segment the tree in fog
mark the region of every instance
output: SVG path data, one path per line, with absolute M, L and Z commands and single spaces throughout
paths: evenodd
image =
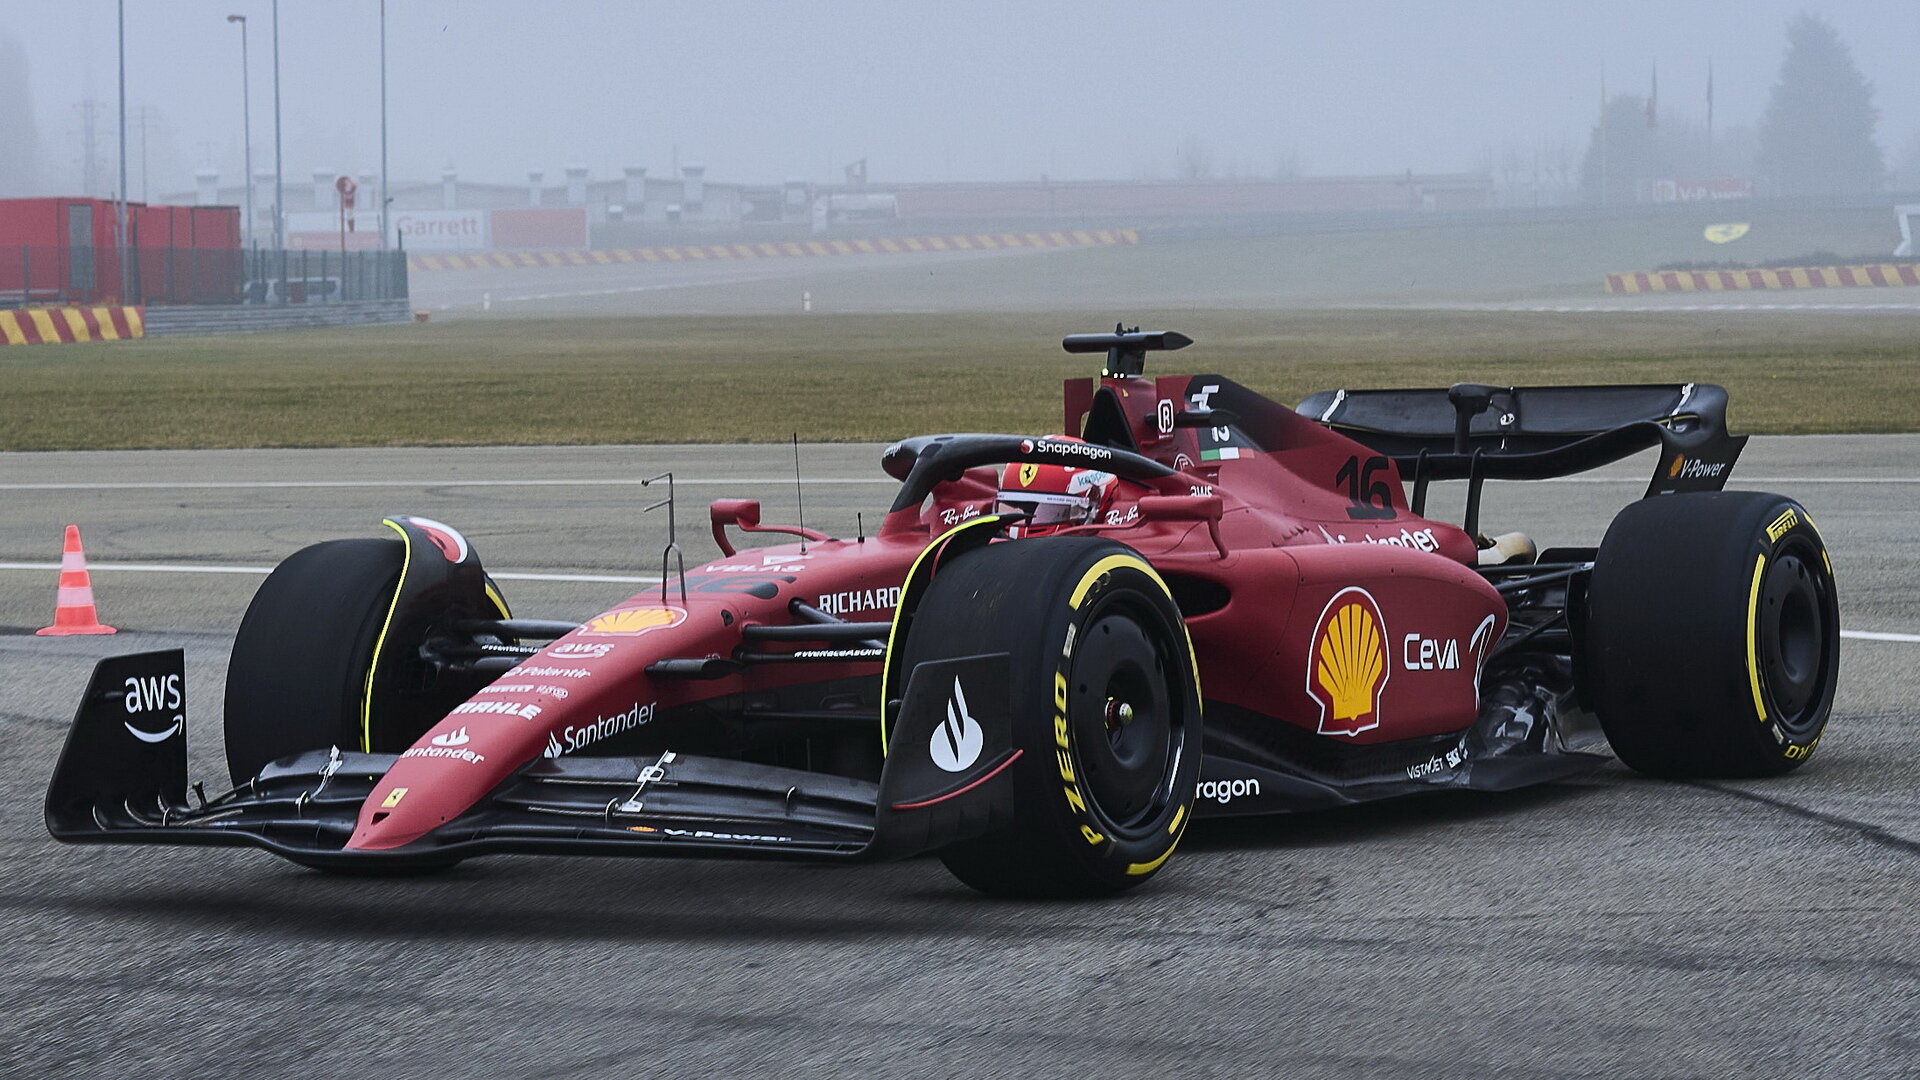
M 1913 192 L 1920 191 L 1920 132 L 1916 132 L 1907 143 L 1894 178 L 1896 189 L 1905 192 Z
M 1788 45 L 1778 78 L 1760 124 L 1758 166 L 1761 175 L 1781 194 L 1832 194 L 1877 191 L 1884 185 L 1885 173 L 1881 150 L 1873 138 L 1878 113 L 1872 103 L 1873 86 L 1856 68 L 1850 52 L 1831 25 L 1817 16 L 1802 13 L 1787 25 Z
M 1188 135 L 1180 141 L 1176 148 L 1177 178 L 1184 180 L 1199 180 L 1211 178 L 1213 172 L 1213 150 L 1206 140 L 1196 135 Z
M 13 38 L 0 35 L 0 196 L 19 196 L 37 193 L 37 142 L 25 52 Z
M 1606 100 L 1599 123 L 1595 125 L 1581 169 L 1581 187 L 1589 201 L 1613 204 L 1634 202 L 1643 182 L 1670 175 L 1661 152 L 1660 130 L 1647 125 L 1647 99 L 1636 95 L 1618 95 Z
M 1580 171 L 1580 187 L 1587 201 L 1602 202 L 1601 177 L 1603 166 L 1606 174 L 1605 203 L 1627 203 L 1652 198 L 1654 181 L 1696 182 L 1726 174 L 1731 157 L 1723 139 L 1710 141 L 1706 130 L 1695 121 L 1672 110 L 1664 110 L 1657 126 L 1649 125 L 1647 99 L 1636 95 L 1622 95 L 1610 98 L 1604 111 L 1604 125 L 1594 127 Z

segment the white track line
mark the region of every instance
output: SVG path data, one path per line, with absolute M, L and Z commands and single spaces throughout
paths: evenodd
M 238 574 L 267 575 L 274 568 L 265 566 L 162 564 L 95 562 L 89 564 L 89 571 L 204 574 Z M 637 576 L 567 573 L 501 572 L 490 575 L 496 580 L 644 584 L 657 584 L 662 580 L 656 576 Z M 1920 643 L 1920 634 L 1853 630 L 1841 630 L 1840 637 L 1885 642 Z M 0 562 L 0 571 L 11 570 L 41 572 L 57 572 L 61 565 L 56 562 Z
M 127 490 L 367 488 L 542 487 L 594 486 L 643 487 L 642 480 L 625 478 L 557 478 L 514 480 L 324 480 L 302 481 L 195 481 L 55 482 L 0 483 L 0 490 Z M 792 485 L 793 477 L 705 478 L 676 478 L 676 483 L 708 486 L 749 485 Z M 803 484 L 877 484 L 896 485 L 900 482 L 886 476 L 857 478 L 811 477 L 803 479 Z
M 802 271 L 801 267 L 780 273 L 715 278 L 690 281 L 607 288 L 537 293 L 491 297 L 491 304 L 544 301 L 640 294 L 660 291 L 754 283 L 794 276 Z M 433 310 L 444 311 L 483 307 L 483 299 L 470 299 L 458 302 L 438 304 Z
M 88 571 L 202 574 L 237 574 L 264 575 L 271 573 L 274 568 L 265 566 L 89 562 Z M 496 580 L 656 584 L 662 580 L 657 576 L 640 576 L 568 573 L 501 572 L 490 574 Z M 45 571 L 59 571 L 59 563 L 0 562 L 0 570 Z
M 1920 483 L 1920 477 L 1899 477 L 1749 476 L 1741 475 L 1736 479 L 1741 485 L 1762 484 L 1905 484 Z M 1520 480 L 1491 478 L 1491 482 L 1506 484 L 1646 484 L 1647 480 L 1637 476 L 1594 477 L 1571 476 L 1534 480 Z
M 639 487 L 642 481 L 634 479 L 582 479 L 452 480 L 180 481 L 122 482 L 50 482 L 0 483 L 0 491 L 170 490 L 230 489 L 234 490 L 376 488 L 395 489 L 553 487 Z M 1917 484 L 1920 477 L 1740 476 L 1740 484 Z M 792 485 L 790 477 L 678 478 L 676 483 L 720 487 L 743 485 L 761 486 Z M 1635 476 L 1613 477 L 1563 477 L 1538 480 L 1494 480 L 1498 483 L 1535 484 L 1645 484 L 1648 480 Z M 809 485 L 896 485 L 900 482 L 887 477 L 806 477 L 802 483 Z

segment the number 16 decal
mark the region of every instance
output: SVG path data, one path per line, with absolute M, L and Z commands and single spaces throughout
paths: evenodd
M 1357 457 L 1350 457 L 1335 475 L 1336 485 L 1344 485 L 1352 505 L 1347 508 L 1349 518 L 1358 520 L 1381 519 L 1392 519 L 1397 516 L 1393 505 L 1391 488 L 1387 479 L 1378 475 L 1390 465 L 1385 456 L 1373 456 L 1363 461 Z

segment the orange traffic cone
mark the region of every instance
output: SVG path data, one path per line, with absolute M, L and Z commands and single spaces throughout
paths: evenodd
M 98 620 L 93 593 L 82 547 L 79 529 L 76 525 L 68 525 L 65 532 L 55 622 L 35 633 L 44 636 L 93 635 L 116 633 L 115 628 L 101 624 Z

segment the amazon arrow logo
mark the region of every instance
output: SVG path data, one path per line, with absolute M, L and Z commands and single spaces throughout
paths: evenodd
M 129 722 L 123 722 L 123 726 L 136 738 L 146 743 L 155 744 L 165 741 L 178 733 L 183 724 L 184 716 L 176 715 L 173 719 L 173 723 L 166 730 L 156 733 L 148 732 L 136 727 Z

